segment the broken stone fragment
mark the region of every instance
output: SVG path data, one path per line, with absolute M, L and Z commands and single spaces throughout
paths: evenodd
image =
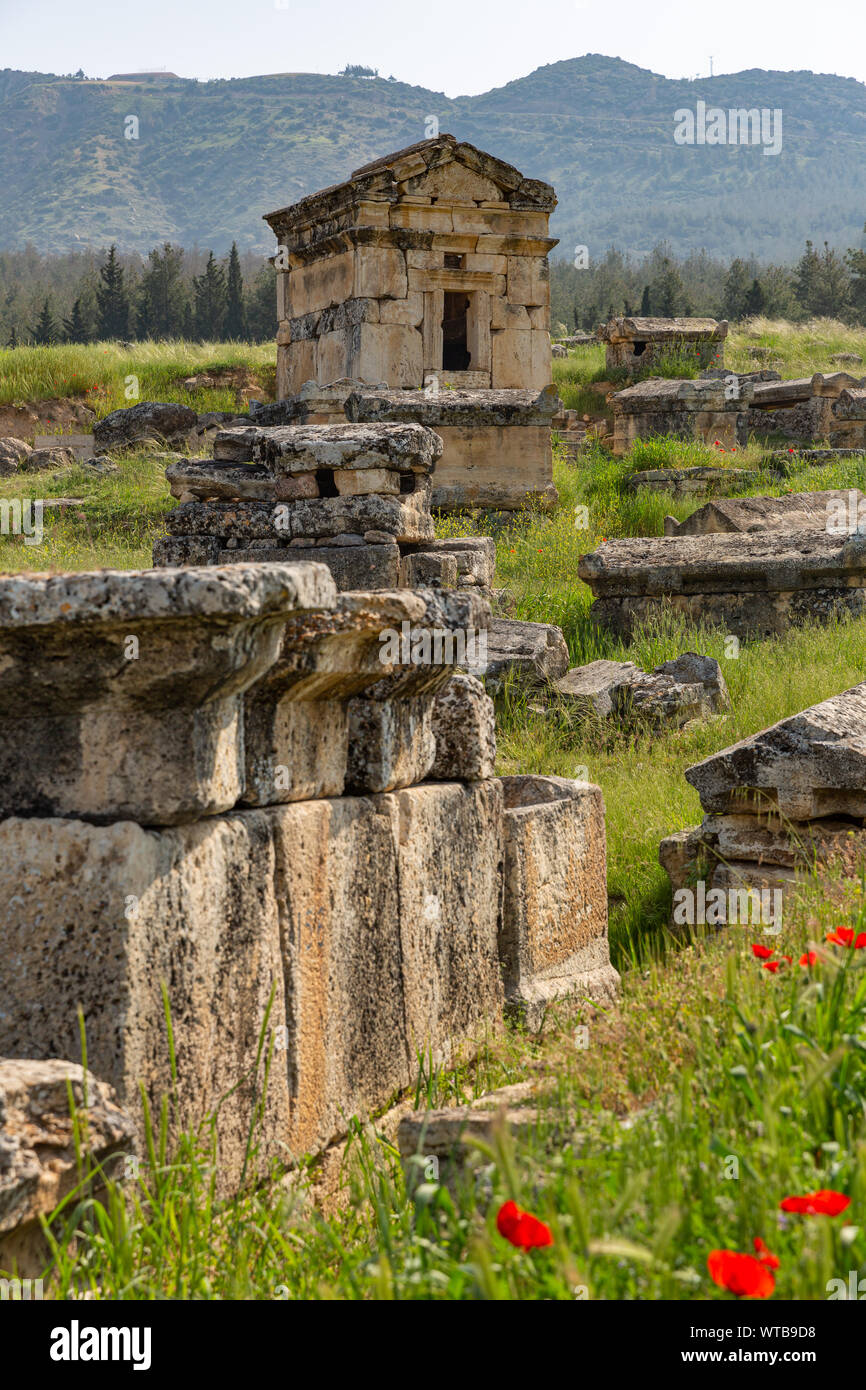
M 164 472 L 172 493 L 177 499 L 186 496 L 196 499 L 219 498 L 227 500 L 242 499 L 273 501 L 276 497 L 274 475 L 262 465 L 246 465 L 229 462 L 187 460 L 170 463 Z M 317 488 L 312 495 L 317 495 Z
M 0 1062 L 0 1271 L 23 1278 L 39 1278 L 51 1260 L 51 1251 L 40 1224 L 81 1181 L 89 1166 L 102 1174 L 94 1179 L 97 1194 L 105 1190 L 105 1178 L 116 1176 L 121 1154 L 134 1155 L 135 1145 L 133 1125 L 117 1104 L 112 1088 L 76 1063 L 56 1059 L 40 1060 L 3 1058 Z M 58 1238 L 62 1231 L 62 1220 L 51 1232 Z M 70 1112 L 70 1091 L 76 1119 Z
M 12 436 L 0 437 L 0 477 L 15 474 L 21 465 L 25 464 L 32 451 L 31 446 L 24 441 Z
M 568 670 L 566 674 L 554 682 L 554 688 L 560 696 L 601 716 L 611 715 L 613 709 L 612 696 L 619 687 L 643 673 L 634 663 L 601 659 L 586 665 Z
M 197 413 L 188 406 L 175 403 L 141 402 L 133 406 L 112 412 L 95 424 L 93 432 L 95 449 L 99 452 L 130 446 L 142 439 L 163 439 L 170 443 L 179 438 L 184 440 L 197 425 Z
M 435 760 L 430 770 L 431 778 L 444 781 L 472 781 L 488 779 L 494 775 L 496 752 L 495 717 L 493 702 L 479 680 L 469 675 L 457 674 L 436 694 L 432 710 L 432 730 L 436 745 Z
M 866 816 L 866 682 L 780 722 L 686 769 L 685 777 L 698 791 L 704 811 L 724 814 L 773 810 L 788 820 L 799 822 L 840 815 Z
M 7 731 L 0 744 L 0 815 L 70 816 L 99 822 L 128 818 L 147 825 L 173 824 L 232 807 L 243 790 L 242 695 L 277 659 L 287 616 L 296 611 L 334 607 L 337 591 L 324 565 L 285 565 L 0 576 L 0 715 Z

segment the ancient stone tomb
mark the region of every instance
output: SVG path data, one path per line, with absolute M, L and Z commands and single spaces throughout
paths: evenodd
M 445 373 L 452 384 L 476 388 L 542 388 L 550 382 L 548 253 L 557 242 L 548 236 L 548 218 L 557 204 L 552 187 L 445 133 L 385 157 L 354 172 L 348 180 L 265 216 L 278 241 L 278 398 L 294 395 L 310 378 L 324 384 L 343 377 L 407 388 L 422 388 L 426 378 Z
M 598 788 L 542 778 L 495 778 L 492 704 L 477 679 L 456 673 L 457 637 L 484 630 L 490 610 L 471 589 L 339 593 L 325 565 L 273 563 L 86 574 L 0 577 L 0 1057 L 40 1060 L 80 1058 L 76 1008 L 84 1010 L 90 1069 L 137 1118 L 141 1082 L 154 1109 L 175 1088 L 177 1124 L 195 1125 L 218 1108 L 219 1180 L 229 1186 L 242 1170 L 252 1106 L 263 1103 L 255 1164 L 289 1160 L 340 1137 L 352 1115 L 382 1106 L 415 1080 L 420 1049 L 442 1063 L 471 1052 L 509 1007 L 537 1019 L 542 1002 L 572 992 L 608 998 L 618 983 L 607 956 L 603 810 Z M 161 986 L 171 1009 L 179 1076 L 172 1089 Z M 258 1046 L 264 1029 L 272 1048 L 266 1102 Z
M 703 368 L 722 365 L 724 358 L 724 344 L 728 329 L 727 321 L 718 322 L 708 318 L 676 318 L 620 316 L 599 327 L 597 337 L 606 344 L 606 366 L 609 370 L 626 368 L 631 374 L 651 372 L 653 362 L 672 354 L 690 359 L 694 364 Z

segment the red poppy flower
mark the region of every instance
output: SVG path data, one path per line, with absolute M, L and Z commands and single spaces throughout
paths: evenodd
M 502 1236 L 517 1248 L 527 1250 L 531 1248 L 552 1246 L 553 1238 L 550 1229 L 545 1223 L 529 1213 L 522 1211 L 514 1201 L 506 1201 L 499 1210 L 497 1217 L 497 1229 Z
M 832 943 L 855 949 L 866 947 L 866 932 L 859 933 L 856 937 L 853 929 L 845 926 L 840 926 L 832 933 L 827 934 L 826 940 Z
M 780 1204 L 780 1209 L 786 1212 L 801 1214 L 816 1214 L 832 1216 L 838 1215 L 850 1205 L 850 1198 L 844 1194 L 831 1190 L 822 1189 L 810 1194 L 785 1198 Z
M 778 1269 L 780 1266 L 779 1258 L 772 1253 L 760 1237 L 756 1237 L 753 1242 L 757 1257 L 760 1262 L 770 1269 Z
M 816 965 L 818 958 L 816 952 L 810 951 L 803 954 L 799 961 L 800 966 L 809 967 Z
M 762 969 L 763 968 L 775 974 L 779 969 L 782 962 L 777 960 L 770 960 L 763 963 Z
M 760 943 L 752 943 L 752 950 L 755 957 L 762 960 L 766 960 L 770 958 L 773 953 L 772 949 Z
M 725 1250 L 714 1250 L 708 1256 L 707 1265 L 710 1276 L 714 1283 L 739 1297 L 767 1298 L 773 1293 L 775 1286 L 774 1276 L 765 1263 L 751 1255 Z

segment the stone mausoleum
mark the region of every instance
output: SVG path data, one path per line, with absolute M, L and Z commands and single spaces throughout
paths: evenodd
M 321 423 L 341 420 L 347 398 L 360 390 L 366 401 L 348 418 L 407 421 L 419 409 L 430 424 L 431 399 L 436 400 L 436 424 L 444 429 L 445 450 L 432 485 L 435 506 L 518 507 L 530 496 L 554 500 L 549 424 L 557 406 L 551 380 L 548 253 L 558 243 L 548 235 L 548 220 L 557 203 L 552 187 L 445 133 L 385 157 L 354 172 L 349 179 L 266 216 L 277 239 L 277 392 L 279 424 L 309 419 L 310 388 L 337 388 Z M 371 388 L 389 398 L 370 403 Z

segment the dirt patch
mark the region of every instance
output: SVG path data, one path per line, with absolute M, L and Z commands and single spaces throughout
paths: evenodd
M 19 406 L 0 406 L 0 437 L 16 437 L 32 444 L 34 436 L 59 432 L 68 433 L 84 433 L 92 431 L 96 413 L 78 398 L 60 398 L 44 401 L 38 401 Z

